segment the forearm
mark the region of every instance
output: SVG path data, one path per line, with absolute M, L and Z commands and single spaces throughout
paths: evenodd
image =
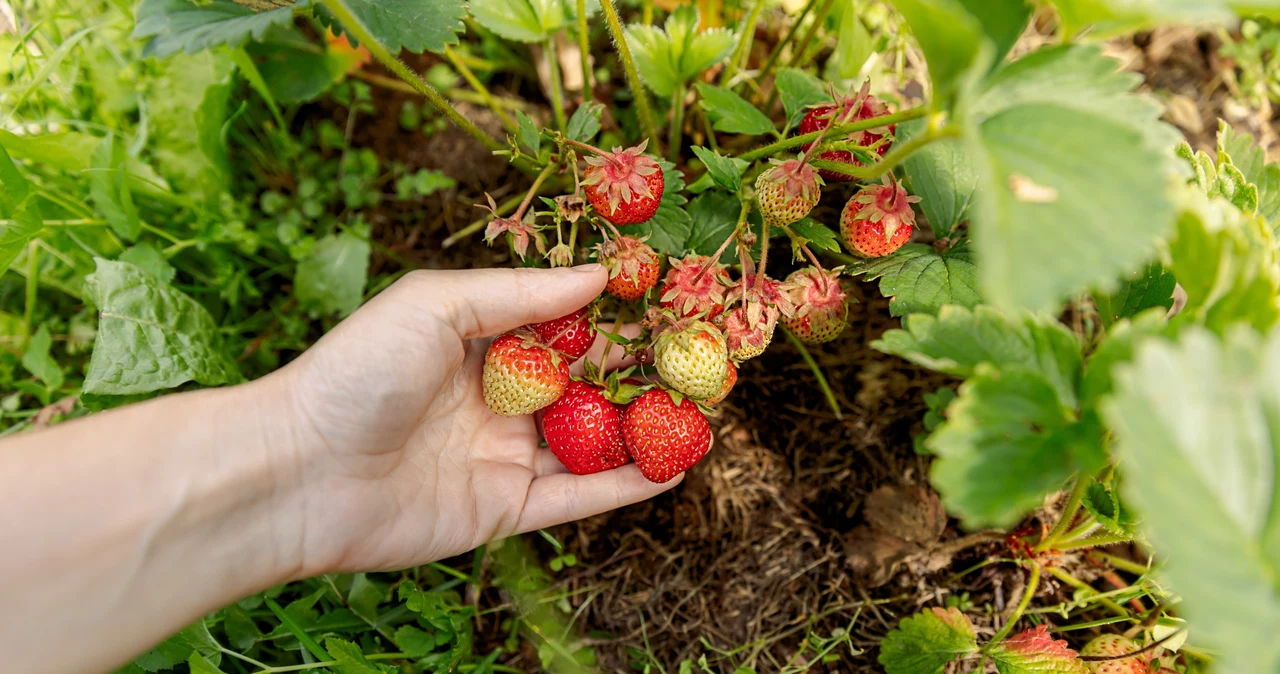
M 0 635 L 7 665 L 24 672 L 89 672 L 109 669 L 216 607 L 298 575 L 302 562 L 302 499 L 291 476 L 298 474 L 288 422 L 266 418 L 263 397 L 277 395 L 270 380 L 243 386 L 170 396 L 17 437 L 0 444 L 0 592 L 6 599 L 0 610 Z

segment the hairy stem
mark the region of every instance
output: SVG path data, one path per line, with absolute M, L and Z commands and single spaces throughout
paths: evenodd
M 546 180 L 557 167 L 555 163 L 550 163 L 540 172 L 512 217 L 517 220 L 523 218 L 526 210 L 541 187 Z
M 554 37 L 544 40 L 543 48 L 547 61 L 550 79 L 550 98 L 556 124 L 559 131 L 564 132 L 567 126 L 567 120 L 564 107 L 564 96 L 562 79 L 557 50 Z
M 472 122 L 464 117 L 434 88 L 375 39 L 371 32 L 356 16 L 347 5 L 346 0 L 320 0 L 323 5 L 359 43 L 365 46 L 376 59 L 413 88 L 455 125 L 491 151 L 499 151 L 504 148 L 500 143 L 486 134 Z
M 808 0 L 798 16 L 794 19 L 785 36 L 773 49 L 757 77 L 757 81 L 761 81 L 771 74 L 779 61 L 782 51 L 794 38 L 807 15 L 812 11 L 818 0 Z M 761 93 L 754 98 L 757 105 L 764 99 L 762 88 Z
M 681 83 L 676 88 L 671 101 L 672 124 L 669 130 L 668 151 L 668 159 L 673 162 L 678 162 L 683 136 L 683 131 L 686 91 L 685 85 Z
M 1076 578 L 1067 572 L 1057 567 L 1048 567 L 1047 572 L 1062 582 L 1077 590 L 1081 590 L 1095 594 L 1099 594 L 1097 590 L 1091 586 Z M 1131 617 L 1128 611 L 1118 604 L 1105 597 L 1097 597 L 1097 602 L 1110 611 L 1120 616 L 1127 618 Z
M 896 146 L 877 163 L 865 167 L 847 163 L 822 160 L 814 160 L 810 162 L 815 168 L 829 170 L 856 178 L 861 181 L 869 181 L 874 180 L 890 172 L 917 151 L 931 143 L 944 138 L 954 138 L 960 135 L 959 127 L 947 126 L 935 130 L 931 129 L 919 134 Z
M 733 77 L 745 64 L 754 35 L 756 26 L 765 4 L 765 0 L 756 0 L 751 9 L 744 19 L 735 49 L 726 66 L 721 76 L 720 83 L 722 87 L 728 86 Z
M 1084 475 L 1079 475 L 1066 503 L 1061 516 L 1052 530 L 1034 547 L 1034 552 L 1039 553 L 1051 548 L 1062 536 L 1069 529 L 1082 502 L 1088 487 L 1091 483 L 1091 477 Z
M 1042 571 L 1040 565 L 1032 562 L 1030 575 L 1026 588 L 1020 601 L 1001 629 L 988 643 L 984 648 L 984 652 L 989 652 L 992 647 L 1005 639 L 1019 621 L 1029 605 L 1038 587 Z
M 499 105 L 485 85 L 478 79 L 470 68 L 461 60 L 453 49 L 446 45 L 444 52 L 445 57 L 477 94 L 480 98 L 500 119 L 508 130 L 513 131 L 517 128 L 515 123 L 503 108 Z
M 920 118 L 928 114 L 928 109 L 922 106 L 879 117 L 862 120 L 830 129 L 830 134 L 837 136 L 844 136 L 854 132 L 877 128 Z M 781 140 L 742 154 L 738 158 L 751 162 L 811 143 L 821 135 L 820 130 L 811 133 L 799 135 Z
M 830 386 L 819 365 L 802 342 L 788 329 L 783 324 L 777 327 L 782 330 L 788 341 L 799 353 L 813 373 L 818 384 L 824 395 L 828 404 L 837 420 L 843 420 L 843 414 L 833 391 Z
M 834 0 L 824 0 L 803 38 L 799 40 L 797 49 L 793 51 L 788 66 L 797 67 L 802 64 L 802 57 L 808 51 L 808 47 L 830 12 L 834 4 Z M 775 85 L 764 107 L 766 113 L 773 108 L 778 99 L 780 92 Z M 848 11 L 853 11 L 850 7 Z
M 1147 574 L 1151 570 L 1146 566 L 1121 557 L 1100 551 L 1095 550 L 1089 552 L 1088 556 L 1093 557 L 1118 569 L 1124 571 L 1140 576 Z
M 627 80 L 631 88 L 642 129 L 652 145 L 651 152 L 660 156 L 660 137 L 656 121 L 631 51 L 626 41 L 625 35 L 616 9 L 612 0 L 601 0 L 602 11 L 619 57 L 622 62 Z
M 1133 536 L 1122 534 L 1111 534 L 1107 533 L 1087 538 L 1074 540 L 1065 542 L 1058 545 L 1056 549 L 1063 552 L 1094 547 L 1098 547 L 1129 542 L 1133 540 Z

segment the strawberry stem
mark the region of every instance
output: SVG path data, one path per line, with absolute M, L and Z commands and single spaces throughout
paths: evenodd
M 514 214 L 513 213 L 512 219 L 518 222 L 522 220 L 525 212 L 540 188 L 556 166 L 555 164 L 548 164 L 538 175 Z
M 1030 577 L 1022 597 L 1018 604 L 1001 629 L 987 644 L 983 649 L 983 653 L 989 653 L 991 649 L 1005 639 L 1019 621 L 1029 605 L 1038 587 L 1042 571 L 1040 565 L 1032 561 Z

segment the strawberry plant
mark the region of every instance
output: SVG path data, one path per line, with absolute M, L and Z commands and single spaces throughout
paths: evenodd
M 599 261 L 610 274 L 602 297 L 575 313 L 500 335 L 488 346 L 483 373 L 485 403 L 503 417 L 540 413 L 549 449 L 569 471 L 587 475 L 634 461 L 648 480 L 668 483 L 715 451 L 712 420 L 772 344 L 788 343 L 838 419 L 843 407 L 811 349 L 835 350 L 849 325 L 854 280 L 874 283 L 901 324 L 873 342 L 875 350 L 959 380 L 931 395 L 916 450 L 930 458 L 928 479 L 962 529 L 998 534 L 1000 551 L 979 566 L 1003 566 L 1020 584 L 1002 607 L 932 605 L 900 620 L 878 646 L 877 660 L 888 674 L 964 671 L 1037 672 L 1275 671 L 1280 668 L 1277 510 L 1280 450 L 1280 168 L 1251 137 L 1222 124 L 1211 152 L 1182 142 L 1158 103 L 1099 43 L 1167 23 L 1201 22 L 1228 29 L 1280 17 L 1276 2 L 1250 1 L 892 0 L 880 8 L 896 35 L 872 41 L 858 3 L 810 2 L 771 50 L 755 44 L 765 0 L 751 0 L 715 16 L 683 4 L 656 21 L 651 1 L 634 11 L 611 0 L 208 0 L 141 0 L 133 13 L 102 7 L 102 27 L 130 31 L 142 95 L 96 80 L 46 118 L 55 96 L 36 85 L 7 92 L 0 142 L 0 268 L 12 271 L 0 299 L 21 294 L 20 311 L 0 313 L 12 349 L 0 369 L 15 404 L 76 415 L 186 385 L 229 385 L 272 369 L 396 277 L 369 273 L 376 243 L 369 221 L 386 199 L 405 208 L 455 184 L 442 174 L 388 166 L 349 145 L 373 85 L 416 96 L 400 123 L 419 130 L 423 114 L 508 163 L 521 189 L 480 203 L 480 218 L 448 236 L 446 247 L 477 234 L 522 266 L 567 266 Z M 360 574 L 256 597 L 218 612 L 215 631 L 243 653 L 278 639 L 356 671 L 382 671 L 371 661 L 401 659 L 438 672 L 472 657 L 468 610 L 443 577 L 407 580 L 395 591 Z M 136 668 L 217 671 L 223 647 L 203 621 Z M 496 95 L 472 68 L 522 71 L 550 108 L 542 120 Z M 304 167 L 294 185 L 238 185 L 229 147 L 251 154 L 264 174 L 278 160 Z M 300 131 L 287 112 L 326 93 L 349 109 L 345 131 L 331 123 Z M 404 653 L 369 653 L 333 626 L 358 619 Z M 455 92 L 399 57 L 427 53 L 469 85 Z M 896 50 L 923 86 L 911 91 L 876 59 Z M 1051 24 L 1055 40 L 1014 48 L 1031 23 Z M 87 105 L 118 104 L 117 116 L 69 123 Z M 423 616 L 387 634 L 379 611 Z M 1072 600 L 1036 607 L 1046 587 L 1071 589 Z M 58 59 L 92 36 L 93 25 L 63 40 Z M 844 632 L 812 650 L 827 659 L 848 641 Z M 547 650 L 542 665 L 591 657 Z M 323 624 L 336 633 L 320 643 L 306 635 Z M 618 372 L 604 366 L 621 351 L 631 364 Z M 1099 569 L 1088 579 L 1073 571 L 1083 559 Z M 105 42 L 90 53 L 108 60 L 116 47 Z M 89 352 L 79 369 L 58 362 Z M 53 407 L 74 394 L 82 406 Z

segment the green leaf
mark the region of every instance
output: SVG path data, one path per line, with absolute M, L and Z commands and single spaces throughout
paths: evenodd
M 1078 33 L 1081 29 L 1091 26 L 1090 37 L 1108 37 L 1131 32 L 1166 23 L 1197 23 L 1214 21 L 1226 23 L 1233 19 L 1233 15 L 1222 0 L 1050 0 L 1051 4 L 1057 7 L 1065 35 L 1069 37 Z
M 1097 482 L 1092 482 L 1086 490 L 1082 503 L 1083 507 L 1093 516 L 1095 520 L 1111 533 L 1130 536 L 1134 535 L 1134 527 L 1135 523 L 1132 514 L 1122 504 L 1117 494 L 1107 485 Z
M 991 57 L 994 65 L 1000 63 L 1025 30 L 1032 13 L 1032 4 L 1025 0 L 959 0 L 961 4 L 979 21 L 987 37 L 993 43 L 994 51 Z
M 1234 129 L 1224 121 L 1220 120 L 1217 149 L 1220 161 L 1223 155 L 1230 157 L 1232 164 L 1240 170 L 1246 180 L 1258 188 L 1258 212 L 1272 225 L 1273 231 L 1280 226 L 1280 165 L 1267 162 L 1265 151 L 1254 144 L 1254 137 L 1246 133 L 1236 133 Z
M 536 157 L 541 147 L 541 138 L 540 131 L 536 123 L 523 111 L 517 110 L 516 113 L 518 140 L 523 145 Z
M 686 5 L 678 8 L 670 14 L 663 29 L 639 24 L 628 25 L 624 31 L 628 45 L 631 49 L 642 80 L 658 97 L 669 98 L 682 85 L 728 56 L 734 45 L 734 34 L 724 29 L 713 29 L 698 33 L 699 16 L 696 8 Z
M 687 247 L 699 255 L 713 255 L 735 229 L 742 205 L 740 199 L 735 195 L 719 192 L 707 192 L 694 199 L 687 208 L 692 221 Z M 725 252 L 721 259 L 724 263 L 733 264 L 738 260 L 736 247 L 731 245 Z
M 30 191 L 30 184 L 17 168 L 3 147 L 0 147 L 0 215 L 13 222 L 0 226 L 0 273 L 4 272 L 22 252 L 30 242 L 43 232 L 43 221 L 34 195 Z
M 692 219 L 685 207 L 688 201 L 681 193 L 684 188 L 683 174 L 672 164 L 664 160 L 658 160 L 663 171 L 665 187 L 662 199 L 654 216 L 647 222 L 629 226 L 628 234 L 638 237 L 649 237 L 646 242 L 660 255 L 683 256 L 692 231 Z
M 967 243 L 963 243 L 941 252 L 926 244 L 908 244 L 892 255 L 865 260 L 850 268 L 849 274 L 865 274 L 868 281 L 880 279 L 879 289 L 884 296 L 891 298 L 890 309 L 893 316 L 913 314 L 936 314 L 945 305 L 958 305 L 972 309 L 982 301 L 977 286 L 976 269 Z
M 973 376 L 981 364 L 990 364 L 1000 369 L 1016 366 L 1040 373 L 1056 392 L 1063 408 L 1074 408 L 1077 404 L 1076 392 L 1082 364 L 1081 344 L 1073 333 L 1053 319 L 1031 315 L 1011 316 L 989 306 L 979 306 L 972 310 L 956 306 L 944 306 L 937 316 L 915 314 L 903 319 L 903 328 L 888 331 L 871 345 L 877 350 L 902 357 L 931 369 L 961 377 Z
M 90 197 L 96 209 L 104 218 L 116 234 L 127 241 L 134 241 L 141 232 L 141 225 L 123 168 L 126 151 L 116 140 L 113 134 L 108 135 L 91 155 L 90 168 L 86 175 L 90 190 Z
M 192 53 L 224 45 L 236 47 L 251 39 L 261 41 L 270 29 L 291 26 L 295 9 L 304 9 L 311 4 L 309 0 L 300 0 L 292 6 L 257 12 L 230 0 L 211 0 L 196 4 L 188 0 L 142 0 L 137 7 L 132 39 L 147 40 L 142 52 L 144 56 L 164 57 L 180 52 Z
M 1145 269 L 1134 273 L 1122 280 L 1118 288 L 1110 293 L 1097 292 L 1093 294 L 1103 326 L 1109 329 L 1117 320 L 1134 316 L 1148 309 L 1159 307 L 1169 310 L 1173 303 L 1173 294 L 1177 281 L 1175 276 L 1158 263 L 1153 263 Z
M 958 224 L 967 217 L 972 204 L 978 177 L 966 152 L 964 144 L 955 140 L 947 140 L 933 143 L 913 154 L 905 161 L 904 168 L 909 179 L 912 193 L 923 198 L 919 205 L 936 237 L 943 238 L 950 236 Z M 914 121 L 899 126 L 899 133 L 904 139 L 916 135 L 925 125 L 920 121 Z
M 263 635 L 257 625 L 247 611 L 239 606 L 232 604 L 223 610 L 223 627 L 229 641 L 237 650 L 246 651 L 254 645 Z
M 229 166 L 220 132 L 226 119 L 227 102 L 231 93 L 233 65 L 229 55 L 224 52 L 203 52 L 195 55 L 178 54 L 160 62 L 154 86 L 155 93 L 148 102 L 152 126 L 153 151 L 158 169 L 178 187 L 194 193 L 215 197 L 223 193 L 228 180 Z
M 803 117 L 810 106 L 832 101 L 831 97 L 821 80 L 800 69 L 787 67 L 778 69 L 775 79 L 775 83 L 785 110 L 788 128 L 797 124 Z
M 139 243 L 127 249 L 117 259 L 131 264 L 150 274 L 166 284 L 171 282 L 176 275 L 176 271 L 158 250 L 148 243 Z
M 299 45 L 273 43 L 257 48 L 250 46 L 251 52 L 261 58 L 258 69 L 266 86 L 274 98 L 281 103 L 298 103 L 310 101 L 320 96 L 343 77 L 355 62 L 356 52 L 327 49 L 317 53 L 311 44 Z
M 1068 647 L 1067 641 L 1055 640 L 1050 636 L 1046 625 L 1040 625 L 1008 638 L 989 649 L 988 653 L 994 661 L 998 674 L 1089 674 L 1084 663 L 1078 659 L 1078 654 Z
M 605 106 L 593 101 L 587 101 L 578 107 L 568 121 L 566 131 L 569 138 L 582 142 L 590 142 L 601 129 L 601 115 Z
M 793 252 L 793 259 L 800 260 L 805 256 L 800 248 L 802 244 L 810 248 L 811 252 L 815 249 L 840 253 L 840 240 L 834 231 L 816 220 L 806 217 L 792 224 L 786 228 L 792 238 Z
M 64 376 L 61 368 L 50 354 L 52 339 L 47 326 L 41 325 L 34 335 L 29 340 L 21 361 L 24 368 L 43 382 L 46 387 L 52 390 L 60 389 L 64 381 Z
M 8 151 L 12 158 L 26 160 L 40 166 L 65 172 L 82 171 L 89 168 L 89 160 L 94 150 L 102 142 L 100 137 L 78 132 L 48 133 L 30 136 L 18 136 L 8 131 L 0 130 L 0 147 Z M 168 196 L 170 189 L 164 179 L 148 164 L 137 158 L 126 157 L 125 166 L 133 190 Z
M 1160 107 L 1148 99 L 1129 92 L 1141 80 L 1137 74 L 1116 72 L 1117 64 L 1094 47 L 1067 46 L 1043 48 L 994 72 L 976 105 L 968 150 L 978 174 L 976 209 L 971 217 L 979 263 L 979 278 L 984 297 L 998 306 L 1044 310 L 1087 285 L 1108 290 L 1119 276 L 1139 268 L 1154 256 L 1155 240 L 1169 232 L 1176 212 L 1168 198 L 1166 170 L 1176 138 L 1168 126 L 1159 121 Z
M 383 600 L 386 593 L 383 589 L 368 579 L 367 574 L 363 573 L 356 573 L 353 577 L 347 600 L 347 604 L 352 610 L 357 615 L 372 621 L 376 620 L 378 616 L 377 607 Z
M 342 0 L 345 5 L 370 32 L 378 42 L 394 55 L 405 49 L 416 54 L 425 51 L 442 52 L 446 46 L 459 44 L 458 34 L 463 32 L 466 13 L 466 5 L 463 0 Z M 333 21 L 335 33 L 342 34 L 341 26 Z M 355 45 L 355 38 L 349 35 L 349 40 Z
M 190 657 L 187 661 L 191 674 L 226 674 L 219 667 L 211 662 L 200 653 L 192 652 Z
M 771 120 L 750 103 L 734 92 L 702 82 L 694 84 L 701 97 L 701 106 L 712 122 L 715 129 L 723 132 L 753 135 L 759 135 L 775 131 Z
M 1064 406 L 1053 383 L 1038 371 L 1014 365 L 999 368 L 983 365 L 960 387 L 958 399 L 950 405 L 946 422 L 926 440 L 926 446 L 938 456 L 931 469 L 931 480 L 942 496 L 948 512 L 957 515 L 968 529 L 989 526 L 1008 528 L 1043 503 L 1043 499 L 1079 471 L 1098 469 L 1105 460 L 1103 430 L 1092 413 L 1077 421 L 1073 410 Z
M 435 640 L 433 636 L 412 625 L 402 625 L 395 631 L 394 640 L 397 647 L 413 658 L 421 658 L 431 653 L 435 648 Z
M 83 389 L 85 393 L 123 395 L 142 393 L 174 387 L 189 381 L 208 386 L 239 382 L 242 378 L 235 362 L 222 348 L 216 323 L 205 308 L 185 295 L 131 264 L 98 259 L 96 271 L 84 279 L 87 294 L 99 311 L 99 326 Z
M 932 608 L 901 620 L 896 629 L 887 634 L 882 642 L 878 661 L 885 669 L 886 674 L 942 674 L 947 664 L 959 658 L 974 654 L 978 651 L 974 629 L 968 618 L 955 607 L 944 609 Z
M 1270 672 L 1280 670 L 1280 650 L 1274 636 L 1280 632 L 1280 604 L 1275 583 L 1280 571 L 1280 500 L 1276 499 L 1277 471 L 1280 466 L 1280 332 L 1273 332 L 1265 342 L 1253 331 L 1239 326 L 1222 338 L 1196 327 L 1186 329 L 1177 343 L 1151 339 L 1140 346 L 1134 364 L 1119 368 L 1117 390 L 1102 409 L 1117 438 L 1117 451 L 1129 476 L 1125 493 L 1143 514 L 1144 528 L 1164 561 L 1164 574 L 1172 591 L 1182 598 L 1195 640 L 1216 651 L 1215 668 L 1223 672 Z
M 172 636 L 136 658 L 132 663 L 146 672 L 157 672 L 171 669 L 176 665 L 185 661 L 195 654 L 192 647 L 180 633 Z
M 294 279 L 294 292 L 301 306 L 326 314 L 348 315 L 356 310 L 362 302 L 365 285 L 367 280 L 371 247 L 367 241 L 348 232 L 327 236 L 317 241 L 307 258 L 299 262 Z
M 858 16 L 857 7 L 854 3 L 843 4 L 839 20 L 836 49 L 827 68 L 834 68 L 834 74 L 841 79 L 855 79 L 874 51 L 874 41 L 866 27 Z M 788 120 L 791 121 L 791 115 L 788 111 Z
M 984 69 L 991 60 L 993 48 L 983 34 L 982 23 L 958 0 L 890 0 L 906 19 L 911 31 L 915 35 L 928 64 L 933 87 L 933 103 L 935 107 L 948 107 L 962 76 L 971 69 L 977 67 Z
M 749 166 L 749 162 L 735 157 L 726 157 L 713 150 L 698 146 L 693 146 L 693 152 L 706 166 L 708 172 L 716 184 L 729 190 L 735 192 L 739 191 L 743 172 Z
M 507 39 L 527 43 L 542 42 L 548 38 L 549 34 L 533 4 L 527 0 L 470 0 L 470 12 L 482 26 Z
M 382 674 L 395 670 L 391 668 L 371 663 L 366 659 L 359 646 L 351 642 L 334 637 L 329 637 L 324 640 L 324 647 L 331 657 L 339 663 L 332 668 L 339 674 Z
M 1090 354 L 1081 385 L 1081 399 L 1083 409 L 1095 409 L 1099 400 L 1111 393 L 1114 384 L 1113 374 L 1117 365 L 1131 361 L 1137 344 L 1149 337 L 1162 334 L 1168 325 L 1165 319 L 1166 311 L 1157 308 L 1149 310 L 1130 319 L 1122 319 L 1109 328 L 1105 340 Z

